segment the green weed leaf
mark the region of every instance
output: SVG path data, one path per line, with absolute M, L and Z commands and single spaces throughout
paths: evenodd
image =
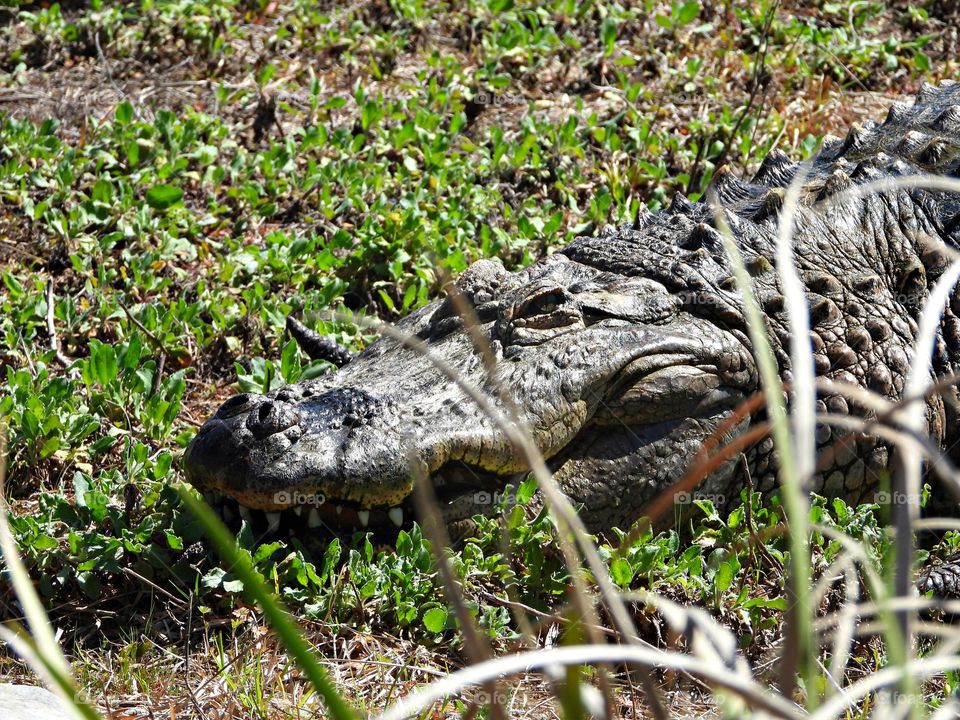
M 146 194 L 146 201 L 149 206 L 156 210 L 165 210 L 181 201 L 183 194 L 182 190 L 174 186 L 167 184 L 161 184 L 151 187 Z

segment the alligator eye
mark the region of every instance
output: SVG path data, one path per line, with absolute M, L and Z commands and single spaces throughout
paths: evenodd
M 522 298 L 516 298 L 504 308 L 503 313 L 497 324 L 497 332 L 505 345 L 534 345 L 543 343 L 578 326 L 583 327 L 584 323 L 579 304 L 570 297 L 566 288 L 553 281 L 540 283 Z
M 566 298 L 561 290 L 547 292 L 536 296 L 524 302 L 519 309 L 518 315 L 525 317 L 533 317 L 552 314 L 565 304 Z

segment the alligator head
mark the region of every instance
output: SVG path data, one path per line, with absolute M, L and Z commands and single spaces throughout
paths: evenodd
M 510 394 L 541 452 L 548 458 L 562 489 L 584 508 L 584 518 L 592 528 L 624 527 L 638 517 L 645 502 L 678 476 L 701 443 L 757 384 L 750 351 L 734 333 L 685 311 L 679 297 L 655 280 L 607 272 L 556 253 L 520 273 L 507 273 L 498 261 L 477 261 L 457 280 L 458 293 L 475 308 L 479 331 L 497 361 L 500 387 Z M 431 478 L 448 523 L 491 511 L 496 493 L 529 470 L 503 430 L 425 356 L 388 336 L 375 342 L 336 373 L 259 395 L 242 394 L 229 399 L 203 427 L 185 452 L 187 476 L 198 488 L 227 496 L 243 507 L 267 511 L 270 524 L 281 523 L 280 511 L 293 510 L 303 525 L 339 527 L 397 525 L 412 517 L 413 462 Z M 450 297 L 421 309 L 398 325 L 398 329 L 418 338 L 467 382 L 496 398 L 499 394 Z

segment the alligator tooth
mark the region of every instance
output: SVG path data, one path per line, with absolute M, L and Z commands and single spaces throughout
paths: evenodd
M 229 522 L 233 520 L 235 516 L 232 510 L 227 506 L 223 506 L 220 510 L 220 515 L 224 521 Z
M 250 509 L 243 505 L 239 505 L 239 512 L 242 519 L 250 521 L 251 517 Z
M 293 508 L 293 512 L 299 517 L 301 517 L 304 509 L 302 505 L 298 505 Z
M 394 507 L 389 510 L 388 515 L 391 520 L 397 527 L 401 527 L 403 520 L 403 509 L 400 507 Z
M 322 523 L 319 512 L 317 508 L 311 508 L 308 517 L 307 524 L 309 528 L 314 528 L 319 527 Z
M 366 510 L 357 510 L 357 516 L 360 523 L 363 527 L 367 527 L 369 522 L 370 515 L 370 511 Z
M 343 507 L 340 505 L 336 505 L 335 508 L 335 513 L 338 515 L 342 513 Z
M 266 512 L 265 514 L 268 524 L 268 532 L 277 532 L 279 529 L 281 514 L 280 512 Z
M 208 505 L 212 505 L 216 502 L 216 497 L 215 493 L 211 492 L 204 492 L 203 495 L 204 500 Z

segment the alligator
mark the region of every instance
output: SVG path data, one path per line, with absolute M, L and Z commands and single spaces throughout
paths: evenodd
M 960 82 L 922 86 L 914 103 L 894 103 L 884 121 L 856 126 L 843 138 L 828 136 L 810 162 L 797 163 L 778 150 L 769 154 L 749 181 L 718 168 L 706 194 L 715 200 L 692 202 L 680 193 L 658 214 L 642 209 L 634 222 L 581 238 L 520 271 L 508 272 L 498 260 L 482 259 L 465 268 L 448 295 L 412 313 L 395 326 L 504 408 L 504 388 L 560 485 L 592 532 L 627 527 L 642 516 L 650 501 L 672 486 L 711 435 L 734 437 L 762 419 L 762 412 L 741 417 L 736 408 L 759 390 L 759 377 L 740 296 L 721 234 L 721 218 L 730 231 L 753 281 L 783 381 L 792 381 L 786 301 L 775 259 L 776 233 L 788 185 L 803 177 L 793 234 L 795 259 L 808 301 L 816 375 L 868 389 L 894 402 L 902 397 L 921 310 L 932 286 L 948 267 L 960 242 L 960 194 L 917 188 L 886 189 L 870 195 L 846 191 L 878 180 L 926 174 L 957 177 L 960 166 Z M 228 399 L 201 428 L 184 453 L 186 477 L 220 506 L 292 533 L 390 527 L 411 521 L 414 476 L 428 475 L 446 522 L 452 524 L 491 510 L 490 499 L 530 469 L 506 433 L 422 351 L 392 334 L 379 338 L 356 356 L 293 321 L 290 329 L 319 355 L 341 366 L 336 372 L 259 395 L 245 392 Z M 810 491 L 855 503 L 873 500 L 892 459 L 887 442 L 820 424 L 816 434 L 817 447 L 835 446 L 812 480 Z M 747 481 L 765 496 L 777 491 L 774 443 L 767 437 L 713 471 L 699 491 L 728 504 L 739 501 Z M 960 413 L 956 386 L 926 399 L 926 432 L 947 459 L 959 459 Z M 960 371 L 960 294 L 955 292 L 943 310 L 931 370 L 937 378 Z M 839 393 L 820 393 L 816 403 L 821 413 L 868 418 L 870 412 Z M 493 380 L 475 336 L 483 338 L 497 364 Z M 474 309 L 468 326 L 458 297 Z

